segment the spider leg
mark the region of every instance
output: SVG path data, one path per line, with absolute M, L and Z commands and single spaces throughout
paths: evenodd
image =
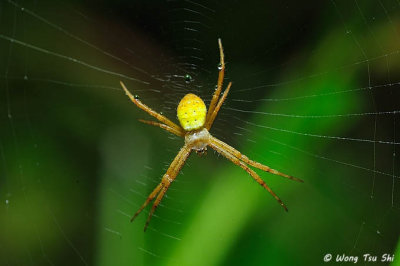
M 220 55 L 219 75 L 218 76 L 217 88 L 214 93 L 212 97 L 212 99 L 210 103 L 206 118 L 206 121 L 208 121 L 216 106 L 219 98 L 220 93 L 221 93 L 224 76 L 225 68 L 224 56 L 222 44 L 220 37 L 218 40 Z
M 288 210 L 286 206 L 282 201 L 272 190 L 265 182 L 265 181 L 260 178 L 257 173 L 248 167 L 245 163 L 241 161 L 223 148 L 220 147 L 213 143 L 210 143 L 209 146 L 235 164 L 239 166 L 247 172 L 254 179 L 272 195 L 285 210 L 285 211 L 289 211 Z
M 191 152 L 191 148 L 185 145 L 181 149 L 169 167 L 167 171 L 164 175 L 161 182 L 157 187 L 151 194 L 148 199 L 145 203 L 137 213 L 139 213 L 148 203 L 154 199 L 157 193 L 158 194 L 152 207 L 145 224 L 144 231 L 146 231 L 153 214 L 167 191 L 170 185 L 174 180 L 179 173 Z M 136 213 L 134 217 L 138 216 Z
M 205 128 L 206 126 L 207 130 L 210 130 L 211 127 L 220 109 L 228 94 L 231 86 L 232 84 L 232 82 L 230 82 L 224 92 L 222 96 L 219 100 L 218 103 L 215 108 L 213 112 L 206 122 Z
M 290 179 L 296 181 L 300 182 L 304 182 L 303 180 L 286 174 L 280 172 L 267 166 L 255 161 L 251 160 L 246 156 L 242 154 L 237 150 L 231 146 L 216 138 L 211 136 L 210 138 L 210 142 L 217 146 L 221 149 L 223 149 L 228 152 L 235 157 L 248 164 L 254 167 L 264 171 Z
M 180 131 L 177 131 L 176 129 L 164 124 L 158 122 L 152 121 L 147 120 L 139 119 L 140 122 L 151 125 L 160 127 L 161 128 L 171 133 L 181 137 L 184 137 L 184 133 Z
M 153 214 L 161 201 L 163 197 L 167 191 L 169 187 L 169 183 L 168 186 L 164 186 L 161 191 L 158 195 L 152 207 L 148 217 L 146 221 L 145 228 L 144 226 L 144 230 L 145 232 L 149 224 Z
M 139 108 L 143 110 L 161 122 L 165 124 L 179 132 L 183 133 L 183 132 L 182 128 L 164 116 L 151 109 L 151 108 L 144 104 L 138 99 L 130 93 L 122 81 L 120 81 L 120 83 L 126 94 L 135 105 Z
M 132 222 L 148 204 L 152 201 L 163 187 L 163 183 L 160 183 L 153 191 L 148 197 L 141 207 L 138 210 L 132 217 L 130 220 Z

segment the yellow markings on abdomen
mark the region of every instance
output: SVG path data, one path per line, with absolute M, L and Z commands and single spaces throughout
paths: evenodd
M 184 96 L 181 100 L 177 108 L 177 113 L 178 119 L 180 123 L 184 130 L 189 131 L 195 130 L 200 128 L 204 125 L 207 111 L 206 106 L 202 99 L 194 94 L 191 93 Z

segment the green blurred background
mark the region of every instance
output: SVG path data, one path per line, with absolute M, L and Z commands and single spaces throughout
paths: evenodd
M 358 263 L 364 264 L 363 254 L 377 255 L 377 265 L 390 263 L 380 261 L 381 255 L 397 253 L 397 260 L 391 265 L 399 265 L 399 246 L 400 190 L 398 148 L 400 97 L 400 4 L 395 1 L 217 1 L 53 1 L 18 1 L 2 0 L 0 4 L 0 162 L 0 265 L 310 265 L 335 264 L 336 255 L 360 256 Z M 217 40 L 220 36 L 223 42 L 227 65 L 226 81 L 234 82 L 231 91 L 211 133 L 237 148 L 251 158 L 304 180 L 302 184 L 257 171 L 289 208 L 288 214 L 241 169 L 211 151 L 205 157 L 191 156 L 154 216 L 147 232 L 143 233 L 147 210 L 132 224 L 129 219 L 157 184 L 183 142 L 160 129 L 141 124 L 136 119 L 149 117 L 130 103 L 118 85 L 120 79 L 148 105 L 175 120 L 175 109 L 181 97 L 189 92 L 195 92 L 208 103 L 217 80 L 219 58 Z M 324 263 L 325 254 L 333 254 L 332 262 Z M 192 81 L 185 81 L 185 74 L 191 74 Z

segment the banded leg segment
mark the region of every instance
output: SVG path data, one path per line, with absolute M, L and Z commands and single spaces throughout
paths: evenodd
M 177 129 L 168 126 L 164 124 L 158 122 L 152 121 L 147 120 L 139 119 L 140 122 L 151 125 L 159 127 L 171 133 L 181 137 L 184 137 L 184 133 L 176 130 Z
M 191 149 L 185 145 L 179 152 L 169 167 L 167 171 L 164 175 L 160 183 L 153 191 L 146 200 L 145 202 L 135 214 L 130 221 L 133 221 L 144 208 L 155 198 L 156 198 L 154 203 L 149 213 L 144 229 L 145 232 L 151 219 L 153 214 L 167 191 L 170 185 L 174 180 L 179 173 L 183 166 L 191 151 Z
M 222 96 L 219 100 L 218 103 L 215 108 L 211 115 L 206 122 L 205 128 L 206 126 L 207 130 L 210 130 L 211 127 L 220 109 L 228 94 L 230 90 L 230 88 L 232 84 L 232 82 L 230 82 L 227 87 Z
M 148 197 L 141 207 L 138 210 L 132 217 L 130 220 L 132 222 L 148 204 L 152 201 L 163 187 L 163 185 L 161 182 L 153 191 Z
M 224 56 L 222 44 L 221 39 L 218 39 L 218 42 L 220 54 L 220 62 L 218 80 L 217 84 L 217 88 L 214 93 L 207 112 L 206 121 L 208 121 L 213 113 L 218 101 L 222 88 L 224 76 L 225 68 Z
M 296 181 L 300 182 L 304 182 L 304 181 L 300 179 L 280 172 L 267 166 L 255 161 L 251 160 L 247 157 L 231 146 L 220 140 L 216 138 L 211 136 L 210 138 L 210 142 L 217 146 L 221 149 L 228 151 L 230 154 L 253 167 L 257 168 L 264 171 L 290 179 Z
M 231 154 L 218 146 L 210 142 L 209 146 L 222 155 L 226 158 L 228 159 L 236 165 L 240 166 L 243 169 L 258 183 L 268 191 L 287 212 L 288 210 L 286 206 L 282 201 L 273 191 L 265 182 L 266 181 L 262 180 L 256 172 L 248 167 L 246 164 Z
M 149 114 L 154 117 L 161 122 L 174 129 L 182 134 L 184 134 L 183 129 L 179 126 L 164 116 L 151 109 L 151 108 L 141 102 L 141 101 L 131 94 L 122 81 L 120 81 L 120 83 L 126 94 L 135 105 Z

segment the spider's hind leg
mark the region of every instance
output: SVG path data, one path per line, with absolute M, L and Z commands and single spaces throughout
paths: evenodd
M 231 146 L 225 143 L 214 137 L 211 137 L 211 143 L 212 143 L 230 154 L 240 160 L 249 165 L 272 174 L 277 175 L 296 181 L 300 182 L 304 182 L 303 180 L 280 172 L 267 166 L 255 161 L 251 160 L 240 152 Z
M 157 195 L 162 188 L 163 187 L 163 183 L 161 182 L 153 191 L 148 197 L 141 207 L 139 209 L 133 216 L 130 221 L 132 222 L 141 212 Z
M 156 198 L 150 211 L 144 228 L 145 232 L 153 215 L 153 214 L 167 191 L 170 185 L 174 180 L 179 173 L 183 166 L 191 151 L 191 149 L 185 145 L 183 146 L 170 165 L 167 171 L 164 175 L 160 183 L 153 191 L 149 196 L 145 202 L 132 218 L 131 221 L 133 221 L 142 210 L 155 198 Z
M 239 166 L 243 169 L 258 183 L 270 193 L 285 210 L 285 211 L 289 211 L 288 210 L 286 206 L 282 201 L 272 190 L 265 182 L 265 181 L 260 178 L 256 172 L 251 169 L 243 162 L 224 149 L 221 148 L 213 143 L 210 143 L 210 147 L 228 159 L 235 164 Z
M 161 201 L 163 197 L 167 191 L 172 181 L 169 181 L 167 185 L 163 186 L 162 190 L 161 191 L 158 195 L 152 207 L 148 217 L 146 221 L 145 228 L 144 226 L 144 230 L 145 232 L 147 228 L 153 215 L 153 214 Z

